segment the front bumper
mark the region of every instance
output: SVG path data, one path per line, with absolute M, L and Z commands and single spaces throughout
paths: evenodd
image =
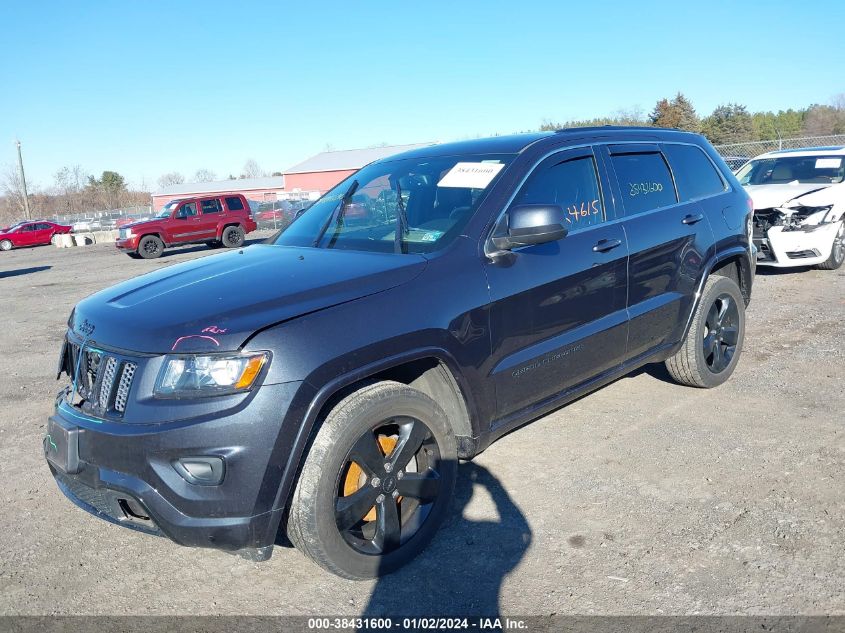
M 116 239 L 115 244 L 116 248 L 122 251 L 136 251 L 138 248 L 139 236 L 135 236 L 130 238 L 120 239 Z
M 278 450 L 279 440 L 289 416 L 284 415 L 301 383 L 286 383 L 259 387 L 244 407 L 226 411 L 219 418 L 161 424 L 133 424 L 94 418 L 61 400 L 49 422 L 44 444 L 45 456 L 61 491 L 78 506 L 104 520 L 150 534 L 165 536 L 182 545 L 251 552 L 262 551 L 269 557 L 284 508 L 279 504 L 281 479 L 287 463 L 287 452 Z M 225 460 L 225 475 L 219 485 L 200 485 L 188 482 L 173 465 L 177 459 L 194 456 L 215 456 Z M 56 445 L 65 450 L 57 432 L 60 426 L 74 442 L 69 451 L 73 459 L 56 459 Z
M 839 227 L 839 223 L 828 223 L 809 231 L 801 230 L 784 231 L 784 226 L 776 226 L 769 228 L 764 235 L 755 235 L 754 243 L 758 250 L 757 261 L 758 266 L 783 267 L 810 266 L 822 263 L 830 257 L 834 239 Z

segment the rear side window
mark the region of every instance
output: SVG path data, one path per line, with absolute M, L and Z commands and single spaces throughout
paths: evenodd
M 604 213 L 594 160 L 591 155 L 562 161 L 544 168 L 542 166 L 535 171 L 515 199 L 514 204 L 555 204 L 563 207 L 565 224 L 570 230 L 597 225 L 604 221 Z
M 692 145 L 683 145 L 670 144 L 663 146 L 675 177 L 675 181 L 681 201 L 686 201 L 702 198 L 724 192 L 725 188 L 723 180 L 712 163 L 701 149 Z
M 240 198 L 236 197 L 226 197 L 225 200 L 227 206 L 230 211 L 239 211 L 244 209 L 243 203 Z
M 677 203 L 677 199 L 671 174 L 664 158 L 660 152 L 611 155 L 611 159 L 622 194 L 626 215 L 632 215 Z
M 201 208 L 203 214 L 212 214 L 221 212 L 221 207 L 220 202 L 216 199 L 211 200 L 205 200 L 201 202 Z

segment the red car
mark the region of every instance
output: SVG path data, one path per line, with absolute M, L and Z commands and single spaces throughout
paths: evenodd
M 50 244 L 53 236 L 57 234 L 71 233 L 71 227 L 41 220 L 31 221 L 20 222 L 10 227 L 0 229 L 0 251 L 6 251 L 16 248 Z
M 205 243 L 211 247 L 223 246 L 236 249 L 242 245 L 247 233 L 256 230 L 257 226 L 250 214 L 250 206 L 243 195 L 232 194 L 228 195 L 207 196 L 174 200 L 166 204 L 155 218 L 127 225 L 120 228 L 115 246 L 132 257 L 150 259 L 160 257 L 165 247 L 194 243 Z

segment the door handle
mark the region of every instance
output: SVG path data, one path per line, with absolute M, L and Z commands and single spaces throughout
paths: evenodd
M 592 247 L 593 252 L 606 252 L 621 245 L 622 241 L 619 239 L 602 239 Z
M 700 214 L 691 214 L 687 215 L 682 219 L 682 223 L 686 225 L 691 225 L 703 220 L 704 216 Z

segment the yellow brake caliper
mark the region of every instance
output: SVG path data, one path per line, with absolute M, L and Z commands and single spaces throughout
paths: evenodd
M 347 474 L 344 480 L 343 491 L 344 496 L 350 496 L 367 483 L 367 479 L 361 467 L 357 463 L 352 462 L 349 467 Z M 390 455 L 397 443 L 397 437 L 391 436 L 379 435 L 377 439 L 380 450 L 385 456 Z M 364 517 L 364 521 L 374 521 L 376 518 L 376 510 L 374 505 Z M 402 500 L 399 497 L 397 501 Z

